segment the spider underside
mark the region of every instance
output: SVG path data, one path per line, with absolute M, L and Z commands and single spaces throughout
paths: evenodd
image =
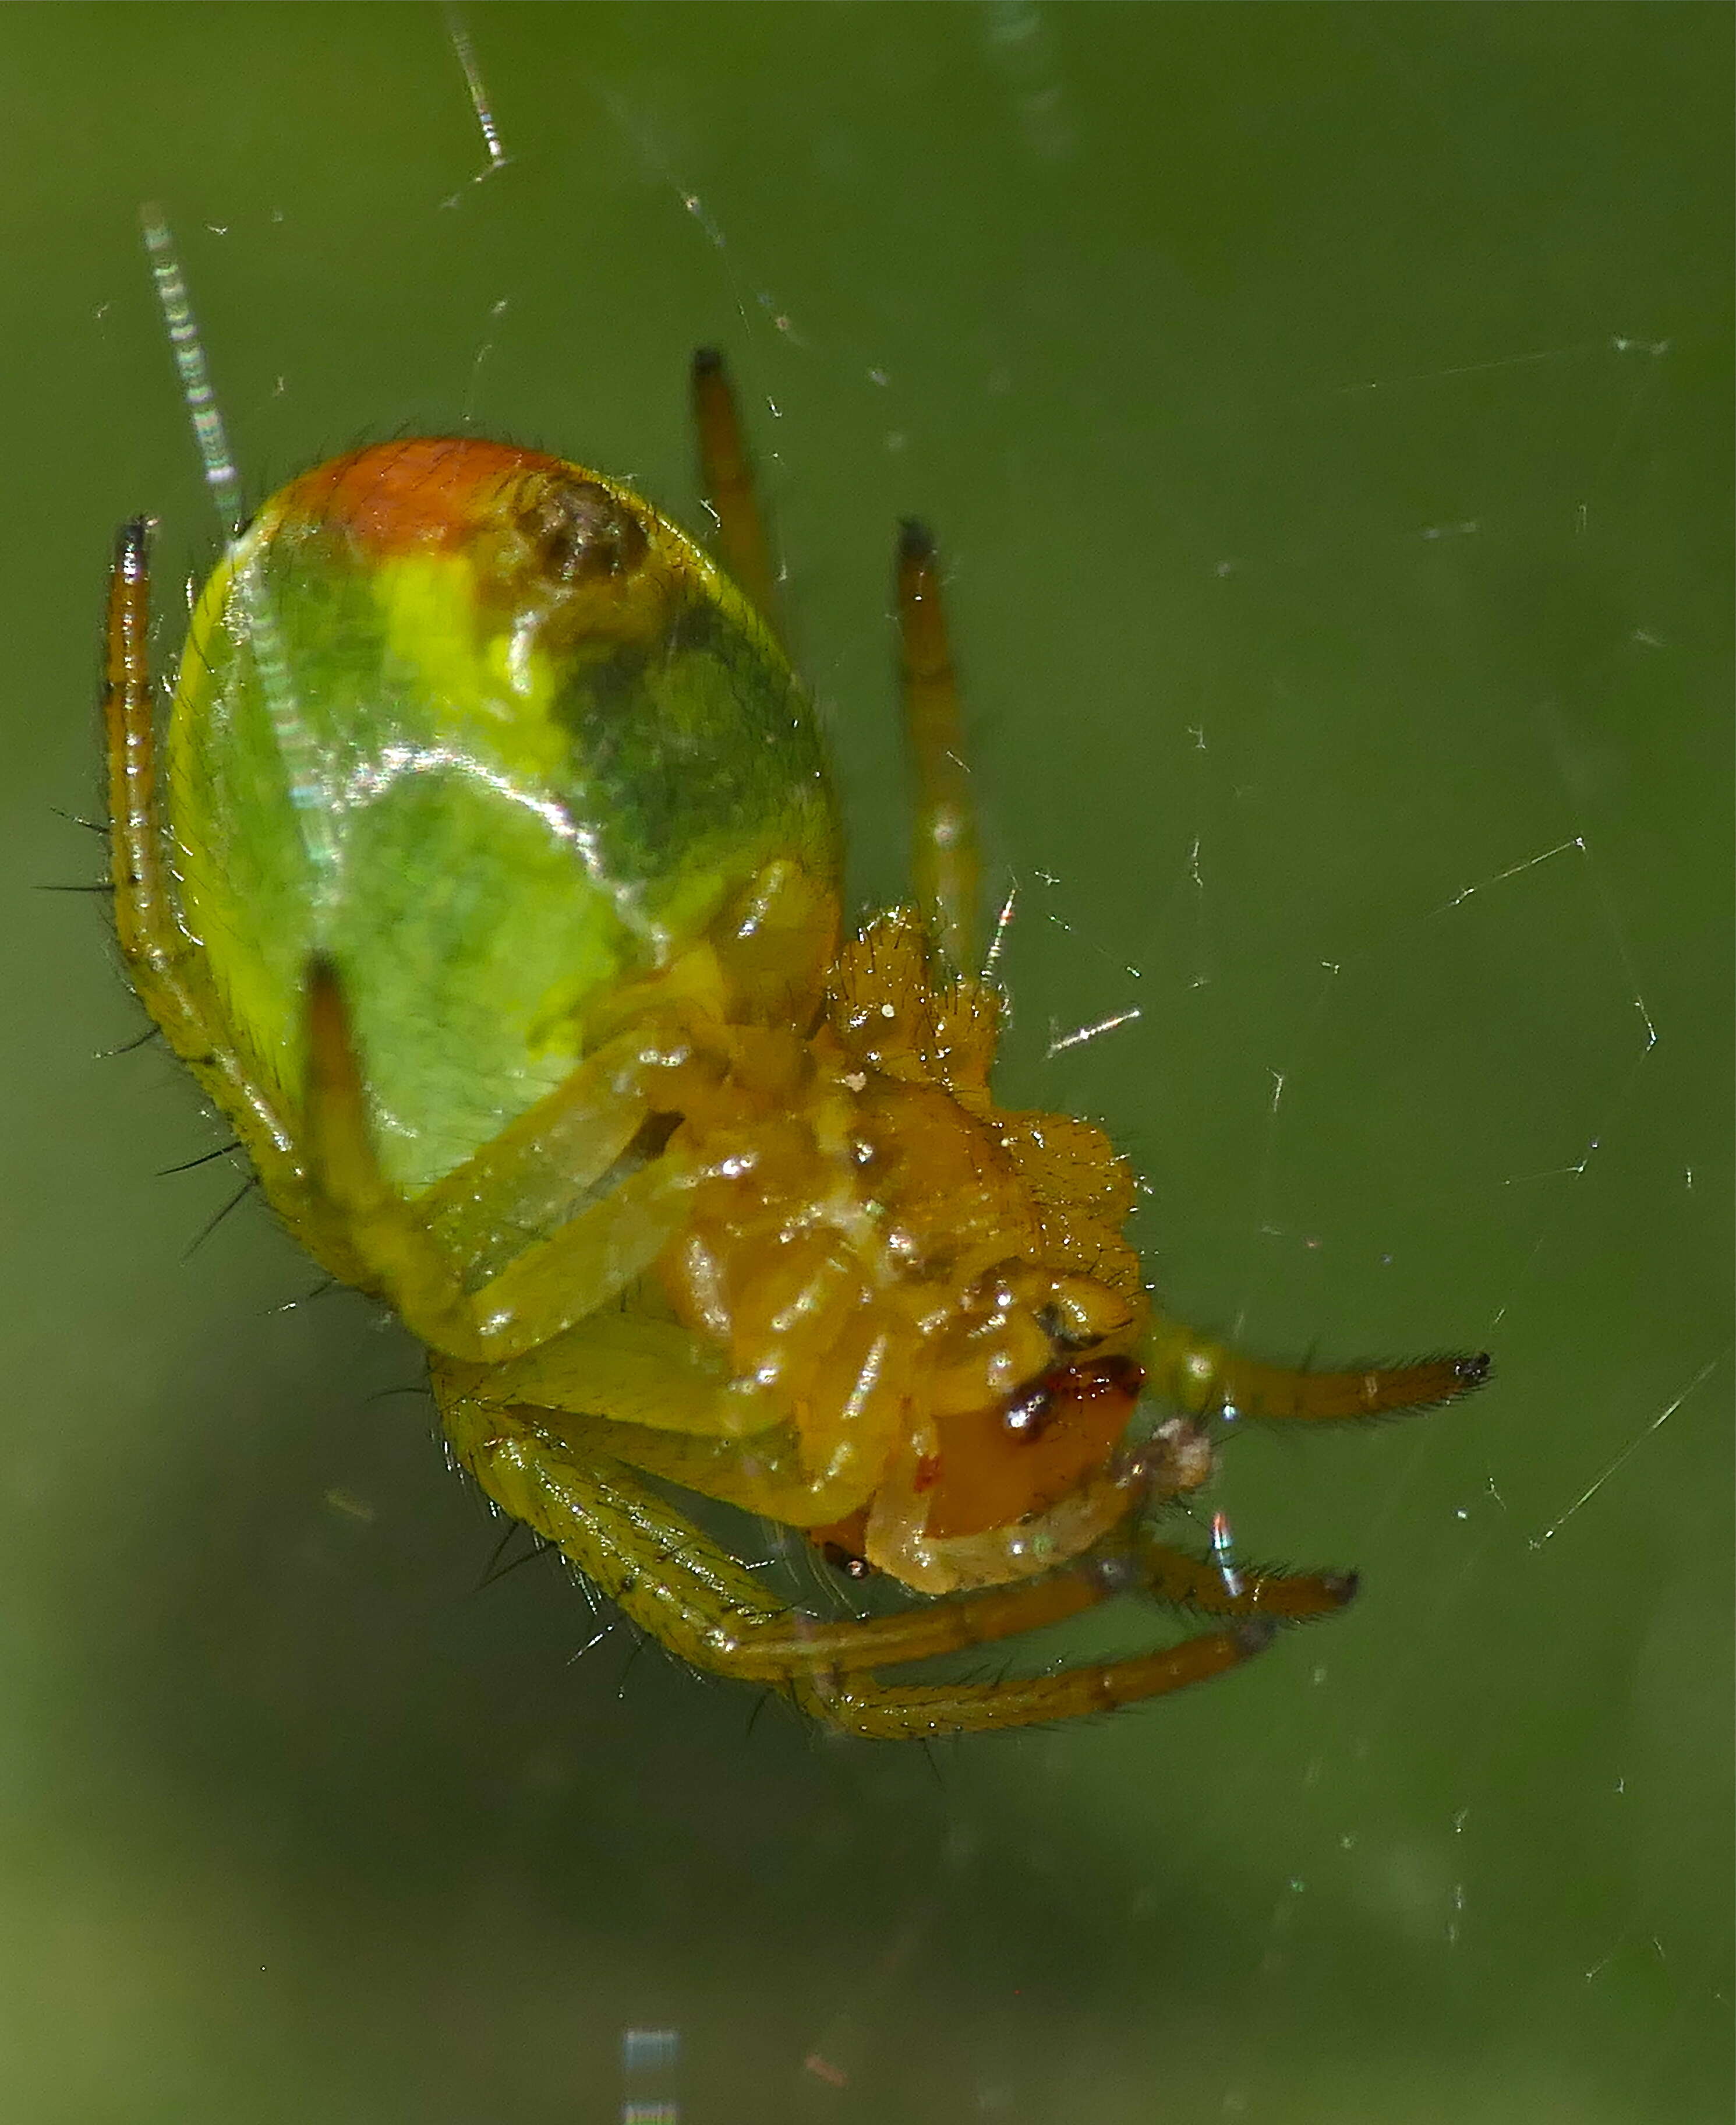
M 431 1186 L 408 1198 L 384 1176 L 370 1129 L 364 1063 L 338 970 L 318 958 L 307 968 L 305 1094 L 294 1114 L 231 1023 L 220 987 L 180 913 L 160 817 L 148 630 L 148 524 L 121 531 L 109 591 L 106 707 L 117 933 L 134 989 L 233 1127 L 274 1208 L 332 1275 L 387 1299 L 423 1343 L 451 1452 L 496 1505 L 558 1550 L 636 1623 L 696 1669 L 769 1686 L 833 1729 L 885 1739 L 1009 1727 L 1110 1709 L 1227 1671 L 1267 1645 L 1279 1623 L 1331 1614 L 1354 1594 L 1353 1576 L 1231 1571 L 1156 1540 L 1146 1514 L 1206 1480 L 1212 1417 L 1348 1418 L 1448 1400 L 1481 1383 L 1485 1358 L 1319 1373 L 1254 1364 L 1151 1310 L 1120 1229 L 1124 1170 L 1097 1132 L 1061 1118 L 1004 1114 L 988 1091 L 999 1005 L 975 964 L 978 862 L 957 695 L 931 544 L 906 525 L 896 571 L 905 712 L 916 774 L 914 902 L 827 952 L 817 987 L 801 969 L 836 912 L 811 877 L 772 864 L 705 946 L 704 966 L 647 983 L 568 1079 Z M 963 1160 L 974 1245 L 985 1264 L 1036 1257 L 1041 1270 L 1000 1272 L 1009 1307 L 1048 1338 L 1000 1400 L 939 1534 L 934 1427 L 900 1395 L 896 1336 L 854 1349 L 859 1315 L 841 1311 L 789 1342 L 812 1374 L 811 1428 L 798 1437 L 754 1401 L 727 1341 L 746 1302 L 724 1319 L 719 1351 L 697 1336 L 707 1264 L 775 1258 L 722 1182 L 724 1146 L 782 1144 L 795 1127 L 782 1196 L 755 1195 L 754 1214 L 831 1189 L 841 1159 L 887 1164 L 915 1203 L 927 1169 Z M 780 1601 L 663 1493 L 669 1482 L 764 1513 L 860 1559 L 866 1544 L 931 1600 L 895 1614 L 821 1622 Z M 882 1680 L 879 1670 L 1019 1636 L 1125 1593 L 1197 1611 L 1213 1626 L 1164 1650 L 1031 1676 L 921 1685 Z M 768 617 L 774 582 L 727 379 L 708 354 L 694 366 L 702 464 L 724 565 Z M 1175 1411 L 1143 1439 L 1103 1440 L 1003 1522 L 966 1494 L 1022 1463 L 1002 1435 L 1023 1430 L 1054 1456 L 1066 1425 L 1124 1424 L 1143 1383 Z M 887 1300 L 911 1350 L 929 1334 L 889 1279 Z M 869 1440 L 892 1475 L 876 1487 L 863 1472 Z M 826 1402 L 831 1369 L 867 1393 Z M 652 1290 L 652 1263 L 693 1257 Z M 854 1195 L 835 1213 L 840 1231 L 863 1212 Z

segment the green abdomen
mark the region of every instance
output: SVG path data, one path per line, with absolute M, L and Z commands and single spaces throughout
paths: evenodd
M 835 818 L 817 734 L 799 687 L 759 619 L 697 548 L 628 491 L 557 460 L 487 443 L 423 441 L 380 446 L 316 469 L 275 497 L 212 579 L 193 620 L 171 725 L 171 822 L 186 922 L 203 942 L 234 1025 L 292 1118 L 299 1105 L 302 990 L 311 953 L 336 959 L 353 1010 L 384 1165 L 398 1185 L 414 1190 L 448 1172 L 567 1073 L 585 1048 L 587 1019 L 623 981 L 652 971 L 699 937 L 723 904 L 779 856 L 828 881 L 837 866 Z

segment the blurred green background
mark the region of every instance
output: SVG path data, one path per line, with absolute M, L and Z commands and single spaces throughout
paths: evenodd
M 0 15 L 7 448 L 3 1454 L 0 1454 L 0 2113 L 7 2122 L 610 2120 L 1674 2125 L 1729 2116 L 1729 14 L 1720 7 L 474 7 L 466 17 L 509 165 L 478 183 L 485 147 L 437 8 L 11 7 Z M 162 517 L 160 657 L 214 536 L 140 253 L 141 200 L 173 219 L 243 469 L 256 492 L 355 440 L 421 428 L 479 430 L 590 459 L 691 518 L 682 373 L 702 341 L 735 357 L 790 574 L 793 628 L 835 739 L 864 896 L 896 893 L 904 862 L 898 735 L 889 715 L 891 526 L 931 515 L 945 544 L 995 877 L 1020 887 L 1008 1092 L 1104 1119 L 1139 1163 L 1152 1273 L 1175 1303 L 1294 1356 L 1491 1344 L 1498 1383 L 1474 1405 L 1367 1431 L 1240 1439 L 1208 1505 L 1246 1554 L 1357 1564 L 1352 1612 L 1233 1678 L 1108 1723 L 922 1751 L 826 1742 L 744 1694 L 637 1655 L 545 1559 L 478 1591 L 495 1539 L 479 1501 L 445 1466 L 396 1328 L 347 1295 L 283 1311 L 313 1280 L 255 1204 L 189 1243 L 234 1190 L 221 1162 L 157 1178 L 221 1140 L 155 1048 L 94 1061 L 138 1032 L 98 901 L 38 889 L 101 875 L 92 728 L 101 582 L 111 527 L 144 507 Z M 1136 1611 L 1075 1626 L 1031 1656 L 1140 1641 Z M 1056 1037 L 1137 1006 L 1113 1033 L 1050 1055 Z

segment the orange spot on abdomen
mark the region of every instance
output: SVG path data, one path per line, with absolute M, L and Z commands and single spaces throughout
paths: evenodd
M 373 445 L 318 466 L 285 488 L 275 503 L 287 529 L 327 525 L 346 530 L 357 544 L 375 555 L 460 546 L 496 513 L 504 496 L 528 472 L 562 472 L 562 461 L 543 453 L 478 438 L 416 438 Z

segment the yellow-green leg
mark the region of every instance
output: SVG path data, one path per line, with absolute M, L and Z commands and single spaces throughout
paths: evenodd
M 794 1527 L 821 1526 L 844 1518 L 867 1502 L 893 1450 L 901 1404 L 869 1393 L 821 1452 L 781 1414 L 766 1423 L 767 1402 L 729 1378 L 723 1363 L 678 1325 L 611 1309 L 507 1365 L 465 1369 L 441 1359 L 432 1367 L 437 1395 L 471 1395 L 495 1405 L 534 1407 L 543 1435 L 584 1463 L 621 1460 L 682 1487 Z
M 433 1349 L 463 1360 L 487 1365 L 517 1356 L 553 1338 L 608 1303 L 650 1265 L 681 1225 L 688 1212 L 689 1177 L 680 1159 L 665 1150 L 553 1232 L 526 1245 L 475 1291 L 467 1290 L 460 1264 L 436 1237 L 421 1205 L 405 1202 L 383 1173 L 371 1139 L 361 1068 L 338 978 L 330 962 L 317 960 L 309 970 L 303 1140 L 308 1185 L 320 1209 L 342 1232 L 362 1268 L 355 1280 L 388 1298 L 411 1331 Z
M 633 1620 L 690 1664 L 732 1679 L 769 1684 L 834 1728 L 870 1738 L 904 1738 L 1008 1727 L 1105 1711 L 1223 1673 L 1269 1644 L 1282 1607 L 1251 1589 L 1235 1599 L 1221 1591 L 1216 1605 L 1237 1618 L 1230 1626 L 1152 1654 L 995 1683 L 886 1686 L 868 1670 L 998 1642 L 1071 1615 L 1124 1590 L 1158 1590 L 1183 1577 L 1170 1552 L 1134 1544 L 1080 1561 L 1045 1578 L 964 1596 L 884 1618 L 821 1624 L 777 1604 L 748 1571 L 621 1463 L 569 1451 L 541 1429 L 536 1412 L 440 1390 L 445 1425 L 457 1455 L 500 1506 L 557 1548 Z M 1316 1581 L 1291 1614 L 1321 1613 L 1349 1598 L 1349 1582 Z M 1211 1605 L 1210 1567 L 1197 1564 L 1197 1604 Z
M 933 539 L 925 528 L 912 520 L 901 528 L 896 580 L 904 709 L 915 787 L 912 861 L 915 895 L 950 964 L 957 972 L 973 972 L 980 882 L 977 830 L 963 743 L 961 712 Z M 736 399 L 722 354 L 706 347 L 693 358 L 692 392 L 703 491 L 717 522 L 718 558 L 777 633 L 780 633 L 774 573 Z
M 104 714 L 111 821 L 111 866 L 118 941 L 135 992 L 169 1043 L 223 1114 L 274 1204 L 336 1274 L 347 1275 L 350 1265 L 331 1236 L 309 1228 L 305 1191 L 289 1128 L 261 1083 L 261 1076 L 225 1034 L 201 950 L 181 928 L 174 907 L 158 805 L 155 709 L 148 660 L 150 520 L 139 517 L 123 526 L 117 536 L 106 605 Z
M 718 557 L 726 571 L 751 600 L 775 635 L 781 638 L 774 574 L 735 397 L 722 356 L 716 348 L 701 348 L 694 356 L 691 374 L 694 416 L 699 445 L 703 492 L 717 522 Z
M 1139 1350 L 1150 1390 L 1190 1414 L 1268 1419 L 1347 1420 L 1431 1406 L 1462 1397 L 1482 1385 L 1490 1375 L 1491 1361 L 1487 1353 L 1450 1355 L 1401 1367 L 1369 1366 L 1331 1370 L 1277 1367 L 1251 1359 L 1166 1316 L 1155 1317 Z
M 646 1087 L 656 1073 L 645 1063 L 646 1047 L 656 1045 L 654 1034 L 642 1027 L 609 1043 L 587 1057 L 552 1091 L 502 1128 L 468 1159 L 412 1199 L 415 1218 L 431 1232 L 467 1289 L 476 1290 L 534 1242 L 554 1232 L 660 1152 L 670 1130 L 652 1123 Z
M 1242 1565 L 1232 1583 L 1217 1562 L 1158 1542 L 1142 1529 L 1134 1536 L 1135 1563 L 1140 1584 L 1149 1595 L 1163 1603 L 1208 1615 L 1260 1618 L 1287 1623 L 1315 1619 L 1337 1611 L 1355 1597 L 1359 1581 L 1354 1572 L 1289 1573 Z
M 958 973 L 974 973 L 981 869 L 975 811 L 964 748 L 962 717 L 934 542 L 925 526 L 910 520 L 901 527 L 896 573 L 896 597 L 900 629 L 904 713 L 915 782 L 912 867 L 915 898 L 951 965 Z

